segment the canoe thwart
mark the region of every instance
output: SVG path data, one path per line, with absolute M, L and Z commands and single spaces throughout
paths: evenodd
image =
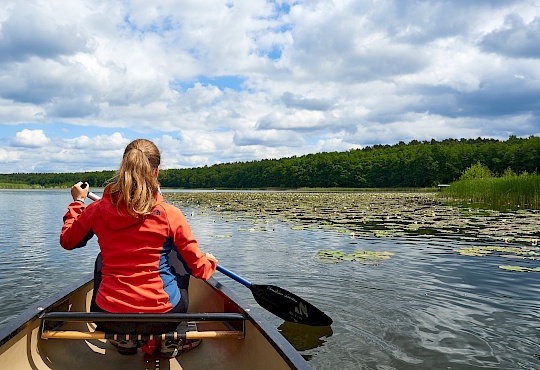
M 90 340 L 94 339 L 123 340 L 157 340 L 202 339 L 221 339 L 230 338 L 243 339 L 245 335 L 243 331 L 232 331 L 227 330 L 221 331 L 200 331 L 178 332 L 173 332 L 161 334 L 125 334 L 107 333 L 98 331 L 92 332 L 70 331 L 58 331 L 48 330 L 42 332 L 41 339 L 67 339 Z
M 43 320 L 52 321 L 81 322 L 103 322 L 107 321 L 124 322 L 176 322 L 193 321 L 197 322 L 216 321 L 230 322 L 233 321 L 242 321 L 247 320 L 245 316 L 239 313 L 175 313 L 153 314 L 144 313 L 138 314 L 126 314 L 95 312 L 47 312 L 42 314 L 38 317 Z
M 245 335 L 245 316 L 239 313 L 177 313 L 155 314 L 125 314 L 94 312 L 60 312 L 56 311 L 43 313 L 39 316 L 42 320 L 42 339 L 103 339 L 126 340 L 132 339 L 143 340 L 171 340 L 186 339 L 231 338 L 243 339 Z M 59 329 L 68 322 L 108 322 L 106 321 L 139 323 L 160 322 L 222 322 L 231 330 L 213 331 L 177 331 L 166 333 L 141 334 L 109 333 L 99 331 L 85 332 Z M 52 322 L 58 322 L 56 326 L 48 324 Z

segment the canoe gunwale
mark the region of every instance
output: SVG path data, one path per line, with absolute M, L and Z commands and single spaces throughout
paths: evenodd
M 264 318 L 247 305 L 247 304 L 213 277 L 206 282 L 220 294 L 227 298 L 238 307 L 243 317 L 250 322 L 273 347 L 275 350 L 292 369 L 303 370 L 312 370 L 308 363 L 292 345 L 283 337 L 281 333 Z M 0 328 L 0 347 L 7 343 L 35 320 L 41 320 L 41 316 L 48 313 L 64 301 L 73 292 L 88 284 L 92 284 L 93 278 L 93 274 L 89 274 L 72 285 L 67 287 L 50 297 L 38 302 L 35 306 L 24 311 Z

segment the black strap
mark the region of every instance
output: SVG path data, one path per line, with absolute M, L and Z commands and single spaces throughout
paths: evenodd
M 106 321 L 127 322 L 172 322 L 195 321 L 240 321 L 247 320 L 245 316 L 239 313 L 175 313 L 153 314 L 143 313 L 145 314 L 126 314 L 95 312 L 47 312 L 38 316 L 42 319 L 50 321 L 90 322 L 102 322 Z

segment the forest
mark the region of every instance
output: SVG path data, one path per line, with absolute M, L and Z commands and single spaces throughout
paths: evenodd
M 226 163 L 194 168 L 161 170 L 160 175 L 161 187 L 172 188 L 201 189 L 259 189 L 330 188 L 411 188 L 432 187 L 438 184 L 447 184 L 459 179 L 460 175 L 473 164 L 480 163 L 486 166 L 496 175 L 510 170 L 517 174 L 526 173 L 536 173 L 540 165 L 540 137 L 532 136 L 525 138 L 510 136 L 507 140 L 485 139 L 453 139 L 403 142 L 393 145 L 376 145 L 343 152 L 327 152 L 277 159 L 268 159 L 246 162 Z M 100 171 L 79 173 L 24 173 L 0 174 L 0 187 L 21 185 L 35 187 L 68 187 L 78 181 L 87 181 L 92 187 L 100 187 L 114 175 L 114 171 Z

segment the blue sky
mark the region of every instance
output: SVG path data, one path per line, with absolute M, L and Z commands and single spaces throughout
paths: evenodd
M 71 172 L 117 168 L 123 149 L 133 139 L 142 137 L 154 140 L 162 152 L 164 168 L 196 167 L 218 163 L 277 158 L 327 151 L 342 151 L 377 144 L 393 144 L 401 141 L 481 137 L 505 140 L 510 134 L 522 137 L 540 134 L 540 0 L 412 1 L 389 0 L 311 1 L 216 0 L 138 1 L 107 2 L 100 0 L 39 0 L 17 1 L 3 0 L 0 12 L 0 173 L 27 172 Z

